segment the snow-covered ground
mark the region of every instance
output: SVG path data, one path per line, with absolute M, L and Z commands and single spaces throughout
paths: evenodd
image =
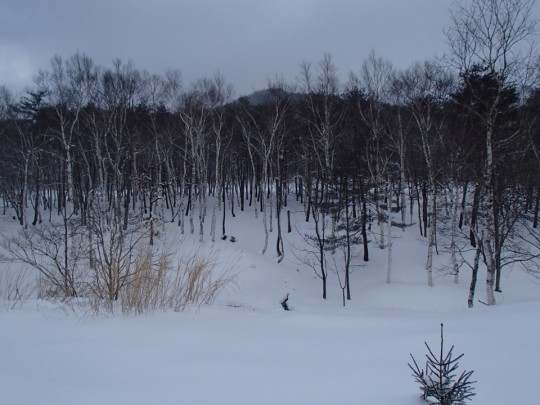
M 424 266 L 426 248 L 415 227 L 394 230 L 392 284 L 386 284 L 386 251 L 371 246 L 371 261 L 365 265 L 357 257 L 351 280 L 352 299 L 345 308 L 341 306 L 341 291 L 335 274 L 330 274 L 327 300 L 321 300 L 321 280 L 292 254 L 292 245 L 300 248 L 303 243 L 296 230 L 287 235 L 285 260 L 278 265 L 275 258 L 275 232 L 271 234 L 268 252 L 262 257 L 263 238 L 261 221 L 249 210 L 227 219 L 228 233 L 236 237 L 237 243 L 219 240 L 206 247 L 216 249 L 218 261 L 238 274 L 235 288 L 231 288 L 212 305 L 185 312 L 158 312 L 141 316 L 88 316 L 45 301 L 29 300 L 11 310 L 8 303 L 0 304 L 0 404 L 113 404 L 117 405 L 150 404 L 371 404 L 422 404 L 419 390 L 407 365 L 410 353 L 423 363 L 426 341 L 436 350 L 439 343 L 440 323 L 445 323 L 445 343 L 455 346 L 455 354 L 465 353 L 459 369 L 473 370 L 477 395 L 471 400 L 472 404 L 535 404 L 538 400 L 536 389 L 540 359 L 540 282 L 519 270 L 504 273 L 497 307 L 487 307 L 477 302 L 473 309 L 466 308 L 470 271 L 463 269 L 458 286 L 444 270 L 435 271 L 435 288 L 428 287 Z M 189 250 L 193 243 L 188 236 L 181 240 L 176 225 L 169 225 L 162 237 Z M 293 229 L 305 229 L 303 215 L 293 213 Z M 483 301 L 485 273 L 480 273 L 476 297 Z M 288 293 L 292 311 L 283 311 L 279 301 Z M 437 257 L 435 268 L 442 269 L 448 258 L 443 255 Z M 0 223 L 3 231 L 13 226 L 3 217 Z

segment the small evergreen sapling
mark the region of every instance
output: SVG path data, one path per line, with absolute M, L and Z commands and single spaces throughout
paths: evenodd
M 444 348 L 443 325 L 441 322 L 441 340 L 439 356 L 436 356 L 426 342 L 424 342 L 428 350 L 425 370 L 421 370 L 412 354 L 413 365 L 408 363 L 409 368 L 412 370 L 415 381 L 420 384 L 423 399 L 433 398 L 437 401 L 430 404 L 449 405 L 462 405 L 473 396 L 475 395 L 473 386 L 476 381 L 470 381 L 473 371 L 464 371 L 458 376 L 456 371 L 458 368 L 458 360 L 462 358 L 464 353 L 454 358 L 453 353 L 454 345 L 445 355 Z

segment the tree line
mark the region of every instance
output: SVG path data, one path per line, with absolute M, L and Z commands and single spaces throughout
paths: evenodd
M 452 261 L 450 270 L 456 282 L 463 265 L 472 269 L 469 303 L 472 307 L 480 263 L 486 267 L 487 304 L 494 304 L 504 267 L 519 263 L 530 271 L 537 271 L 540 240 L 538 225 L 540 194 L 540 88 L 537 81 L 538 63 L 525 46 L 534 33 L 533 0 L 478 0 L 458 3 L 452 11 L 452 24 L 446 31 L 451 51 L 444 60 L 426 60 L 401 71 L 373 51 L 346 83 L 340 83 L 332 57 L 326 53 L 318 63 L 301 63 L 299 82 L 292 84 L 279 80 L 269 81 L 267 89 L 235 100 L 233 88 L 219 72 L 184 88 L 179 71 L 157 75 L 138 70 L 133 64 L 115 60 L 110 67 L 98 67 L 90 57 L 79 51 L 66 59 L 54 56 L 49 67 L 36 75 L 35 86 L 17 98 L 4 86 L 0 92 L 0 189 L 4 213 L 11 212 L 23 228 L 34 227 L 58 214 L 66 224 L 64 252 L 68 256 L 68 224 L 86 227 L 89 239 L 99 238 L 101 229 L 127 236 L 134 223 L 152 228 L 157 221 L 176 222 L 183 232 L 199 235 L 200 240 L 226 238 L 227 217 L 250 208 L 259 219 L 265 236 L 261 251 L 264 255 L 272 243 L 278 262 L 284 258 L 284 213 L 292 199 L 303 205 L 305 220 L 313 223 L 314 233 L 305 236 L 305 259 L 322 281 L 322 296 L 326 298 L 326 281 L 330 270 L 338 273 L 344 299 L 350 299 L 350 271 L 353 245 L 360 244 L 364 261 L 369 261 L 369 249 L 375 246 L 388 249 L 387 282 L 391 282 L 392 258 L 392 228 L 415 225 L 427 241 L 426 264 L 427 284 L 433 286 L 432 259 L 439 249 L 447 249 Z M 118 277 L 109 276 L 110 299 L 114 299 Z M 339 249 L 344 259 L 337 266 L 328 258 Z M 69 264 L 65 263 L 63 280 L 69 284 Z M 75 286 L 66 286 L 65 295 L 75 295 Z M 96 248 L 90 256 L 96 260 Z

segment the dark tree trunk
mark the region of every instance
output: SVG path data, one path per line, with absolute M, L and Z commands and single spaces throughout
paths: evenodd
M 424 180 L 424 182 L 422 182 L 422 208 L 423 230 L 423 236 L 425 237 L 427 236 L 428 218 L 428 203 L 427 188 L 427 184 Z
M 35 199 L 34 214 L 34 218 L 31 225 L 35 226 L 38 222 L 41 223 L 40 209 L 41 201 L 41 187 L 40 164 L 40 158 L 38 155 L 36 159 L 35 170 L 35 192 L 36 196 Z
M 350 281 L 350 273 L 351 251 L 350 226 L 349 201 L 348 179 L 345 178 L 344 186 L 345 190 L 345 203 L 346 235 L 346 248 L 345 271 L 345 278 L 346 296 L 347 300 L 351 300 Z M 345 306 L 345 301 L 342 305 Z
M 253 174 L 250 178 L 249 187 L 249 205 L 251 208 L 253 201 Z
M 57 212 L 59 216 L 62 215 L 63 208 L 65 203 L 64 186 L 64 181 L 63 176 L 60 175 L 60 180 L 58 186 L 58 191 L 57 208 Z M 60 171 L 63 172 L 63 166 Z
M 222 222 L 222 236 L 223 238 L 226 234 L 226 229 L 225 225 L 226 219 L 226 198 L 225 185 L 225 181 L 223 181 L 222 186 L 222 196 L 221 196 L 223 204 L 223 208 L 222 213 L 223 211 Z
M 291 217 L 290 210 L 287 210 L 288 229 L 288 233 L 291 233 L 292 232 L 291 223 Z
M 536 197 L 534 212 L 533 227 L 534 228 L 536 229 L 538 227 L 538 223 L 540 199 L 540 185 L 537 190 Z
M 417 213 L 418 215 L 419 226 L 420 234 L 421 236 L 425 236 L 422 225 L 422 204 L 420 198 L 420 191 L 417 180 L 415 180 L 414 184 L 415 186 L 416 196 L 418 207 Z
M 355 185 L 356 185 L 355 179 L 353 176 L 352 183 L 352 194 L 351 199 L 352 199 L 351 203 L 352 207 L 352 218 L 356 219 L 357 218 L 356 203 L 356 192 L 355 194 L 356 189 Z
M 260 207 L 259 206 L 261 214 L 262 213 L 264 208 L 264 191 L 261 185 L 259 184 L 258 188 L 258 192 L 257 196 L 259 201 Z
M 470 242 L 472 247 L 476 248 L 477 244 L 475 235 L 475 231 L 477 223 L 479 206 L 480 192 L 480 184 L 477 184 L 473 196 L 473 204 L 471 216 L 471 221 L 470 228 L 471 226 L 470 235 Z
M 326 299 L 327 297 L 327 276 L 325 275 L 324 274 L 322 278 L 323 292 L 323 299 Z
M 299 178 L 298 193 L 297 198 L 298 200 L 298 195 L 301 203 L 302 205 L 303 203 L 304 190 L 303 183 L 303 178 L 301 177 Z
M 234 187 L 231 187 L 231 215 L 233 218 L 236 217 L 234 207 L 235 209 L 234 200 Z
M 129 187 L 127 191 L 126 189 L 126 193 L 124 199 L 124 214 L 123 229 L 126 230 L 128 229 L 129 211 L 130 200 L 130 196 Z M 151 218 L 150 218 L 152 221 L 152 211 L 151 214 Z
M 365 262 L 369 261 L 369 250 L 367 236 L 367 196 L 363 184 L 363 180 L 360 180 L 360 194 L 362 202 L 361 225 L 362 238 L 363 246 L 363 261 Z
M 308 200 L 306 212 L 305 222 L 309 222 L 310 212 L 312 208 L 311 205 L 311 197 L 312 196 L 308 195 Z
M 191 208 L 192 202 L 192 187 L 188 187 L 188 200 L 186 206 L 185 216 L 188 216 Z
M 243 169 L 241 169 L 240 174 L 240 186 L 239 184 L 240 190 L 240 209 L 243 213 L 244 210 L 245 196 L 245 180 L 244 173 Z
M 281 217 L 280 212 L 281 214 L 282 198 L 282 185 L 278 178 L 275 182 L 276 184 L 276 212 L 277 232 L 276 249 L 280 262 L 283 257 L 283 245 L 281 229 Z
M 466 180 L 463 187 L 463 194 L 461 204 L 461 209 L 459 221 L 459 229 L 462 230 L 464 219 L 464 214 L 466 206 L 466 199 L 468 184 L 468 180 Z
M 469 290 L 468 305 L 469 308 L 472 308 L 474 304 L 474 298 L 478 272 L 480 258 L 481 252 L 481 245 L 482 244 L 478 243 L 473 263 L 472 272 L 472 276 Z

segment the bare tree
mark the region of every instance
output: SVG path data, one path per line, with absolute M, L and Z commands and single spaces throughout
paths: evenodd
M 63 299 L 79 295 L 84 279 L 82 262 L 85 257 L 84 241 L 79 222 L 70 216 L 65 221 L 21 229 L 16 236 L 5 236 L 2 241 L 2 246 L 6 251 L 8 260 L 21 262 L 35 269 L 45 279 L 47 290 L 41 292 L 46 296 Z
M 328 271 L 326 265 L 327 261 L 326 254 L 328 217 L 331 212 L 330 206 L 333 202 L 331 201 L 330 184 L 334 176 L 334 168 L 336 152 L 336 146 L 343 134 L 343 126 L 346 113 L 340 95 L 340 86 L 335 66 L 330 55 L 326 54 L 319 63 L 315 73 L 311 64 L 305 63 L 301 65 L 302 81 L 300 87 L 305 94 L 305 99 L 301 113 L 302 121 L 306 127 L 307 135 L 302 140 L 304 152 L 314 167 L 306 171 L 304 188 L 308 199 L 308 219 L 310 208 L 315 226 L 315 235 L 312 246 L 316 248 L 319 268 L 316 274 L 321 278 L 323 286 L 323 298 L 326 299 L 327 291 L 326 287 Z M 335 225 L 330 232 L 335 233 Z M 312 165 L 306 165 L 307 170 Z
M 215 233 L 217 213 L 224 191 L 225 177 L 223 171 L 225 152 L 231 140 L 230 133 L 227 131 L 225 119 L 225 105 L 230 102 L 233 94 L 233 90 L 232 85 L 226 83 L 225 79 L 220 73 L 216 73 L 213 78 L 207 83 L 207 94 L 210 99 L 212 112 L 210 120 L 211 124 L 211 132 L 213 139 L 213 150 L 214 160 L 213 165 L 215 189 L 214 194 L 214 203 L 212 211 L 211 226 L 210 230 L 211 240 L 215 242 Z M 225 226 L 223 221 L 222 237 L 225 235 Z M 226 211 L 224 201 L 223 212 L 223 219 Z
M 92 230 L 93 237 L 91 241 L 96 258 L 94 268 L 93 281 L 90 285 L 93 295 L 107 301 L 110 305 L 117 300 L 121 291 L 130 281 L 137 270 L 136 262 L 140 249 L 141 241 L 149 236 L 150 229 L 146 227 L 144 223 L 135 218 L 129 221 L 127 229 L 120 217 L 113 216 L 108 225 L 103 215 L 102 207 L 96 204 L 92 208 L 91 220 L 88 225 Z
M 222 183 L 221 169 L 225 139 L 223 115 L 221 109 L 230 98 L 233 90 L 219 73 L 212 79 L 205 78 L 197 80 L 191 90 L 183 96 L 182 108 L 178 111 L 184 127 L 185 139 L 185 156 L 189 165 L 189 185 L 188 205 L 190 224 L 190 232 L 194 234 L 194 212 L 193 205 L 196 200 L 199 204 L 199 232 L 200 240 L 204 240 L 204 222 L 206 215 L 206 198 L 209 176 L 209 148 L 214 147 L 214 173 L 216 184 L 219 180 L 218 193 L 221 191 Z M 211 233 L 215 234 L 215 213 L 218 207 L 214 204 Z
M 408 106 L 414 118 L 420 137 L 422 150 L 426 167 L 431 194 L 430 215 L 430 225 L 428 241 L 428 250 L 426 264 L 426 269 L 428 277 L 428 285 L 433 286 L 432 268 L 433 254 L 436 242 L 437 222 L 437 172 L 435 156 L 435 148 L 443 142 L 444 116 L 443 112 L 444 103 L 448 100 L 453 84 L 453 77 L 440 66 L 432 62 L 426 62 L 422 64 L 417 64 L 403 73 L 402 78 L 406 91 Z
M 57 120 L 57 127 L 54 131 L 60 141 L 62 148 L 61 157 L 64 170 L 61 181 L 65 182 L 65 200 L 63 204 L 69 203 L 73 205 L 73 211 L 78 212 L 77 205 L 74 197 L 73 160 L 73 147 L 75 143 L 76 129 L 78 122 L 81 105 L 76 105 L 74 97 L 74 88 L 70 85 L 64 61 L 60 56 L 56 55 L 50 61 L 51 71 L 40 71 L 36 79 L 38 86 L 46 97 L 45 102 L 54 110 Z
M 302 81 L 300 87 L 306 95 L 307 114 L 303 117 L 309 129 L 309 140 L 325 178 L 328 178 L 334 167 L 335 145 L 339 138 L 340 133 L 339 129 L 341 122 L 344 117 L 343 112 L 339 107 L 339 98 L 340 86 L 337 74 L 337 70 L 330 54 L 325 54 L 319 63 L 315 77 L 311 63 L 304 62 L 301 66 Z
M 373 50 L 362 64 L 360 75 L 356 80 L 364 91 L 367 102 L 358 106 L 359 112 L 369 131 L 366 153 L 366 160 L 375 188 L 375 199 L 377 218 L 379 229 L 379 245 L 382 249 L 386 245 L 384 226 L 384 216 L 382 205 L 386 186 L 387 172 L 388 154 L 384 147 L 385 140 L 388 134 L 386 121 L 385 110 L 392 97 L 395 72 L 391 63 L 387 60 L 377 56 Z
M 272 192 L 268 196 L 269 204 L 265 200 L 265 191 L 271 189 L 274 184 L 273 178 L 276 174 L 276 212 L 278 216 L 278 236 L 276 247 L 279 262 L 283 259 L 284 252 L 281 237 L 281 224 L 279 216 L 282 202 L 281 197 L 280 157 L 283 153 L 283 141 L 288 129 L 285 122 L 289 109 L 290 97 L 286 90 L 280 86 L 270 83 L 268 91 L 271 99 L 269 102 L 255 108 L 249 106 L 245 106 L 240 122 L 244 141 L 247 147 L 253 169 L 255 169 L 255 156 L 260 163 L 261 171 L 259 177 L 259 190 L 260 206 L 263 222 L 265 238 L 262 254 L 265 254 L 268 247 L 269 234 L 268 217 L 269 211 L 266 205 L 270 205 L 270 215 L 272 208 Z
M 482 123 L 485 140 L 485 157 L 482 184 L 484 193 L 481 237 L 484 261 L 487 268 L 486 288 L 487 292 L 487 305 L 496 304 L 494 288 L 497 269 L 496 262 L 496 249 L 494 241 L 496 232 L 495 209 L 495 134 L 501 112 L 502 96 L 507 87 L 518 82 L 525 75 L 530 63 L 530 43 L 535 33 L 537 21 L 533 16 L 533 10 L 537 0 L 473 0 L 457 2 L 451 13 L 452 23 L 446 33 L 451 51 L 450 60 L 460 71 L 465 80 L 474 69 L 480 67 L 496 82 L 495 90 L 484 109 L 475 112 Z
M 8 181 L 3 184 L 12 184 L 5 191 L 15 211 L 20 224 L 24 227 L 28 227 L 27 209 L 29 200 L 34 197 L 35 220 L 34 224 L 38 222 L 40 206 L 40 187 L 41 183 L 40 170 L 41 155 L 43 151 L 43 146 L 46 142 L 47 124 L 46 120 L 42 119 L 42 111 L 44 95 L 44 91 L 29 91 L 27 95 L 23 97 L 15 107 L 11 119 L 16 130 L 16 136 L 9 139 L 11 143 L 11 153 L 17 155 L 17 158 L 11 157 L 11 173 L 7 176 L 16 178 L 15 182 Z M 32 183 L 31 174 L 34 169 L 34 194 L 31 189 Z

